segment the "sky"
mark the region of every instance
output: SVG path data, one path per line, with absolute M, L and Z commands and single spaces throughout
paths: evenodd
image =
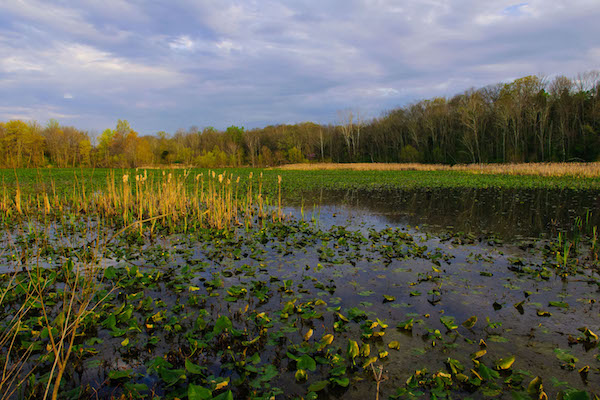
M 243 1 L 215 0 L 1 0 L 0 5 L 0 122 L 12 119 L 35 120 L 44 126 L 49 119 L 56 119 L 62 124 L 97 132 L 115 126 L 118 119 L 126 119 L 139 134 L 212 126 L 220 130 L 232 125 L 251 128 L 284 123 L 311 121 L 325 124 L 338 122 L 339 110 L 351 109 L 359 112 L 366 118 L 377 117 L 387 110 L 436 96 L 450 97 L 466 90 L 534 74 L 551 78 L 563 74 L 567 76 L 600 68 L 600 0 L 539 0 L 524 2 L 485 0 L 328 0 Z

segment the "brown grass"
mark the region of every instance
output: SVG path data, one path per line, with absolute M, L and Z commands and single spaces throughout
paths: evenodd
M 519 175 L 592 177 L 600 177 L 600 162 L 594 162 L 592 163 L 530 163 L 508 164 L 464 164 L 451 166 L 438 164 L 400 163 L 350 163 L 346 164 L 332 163 L 298 164 L 291 164 L 278 167 L 284 170 L 339 170 L 378 171 L 462 171 L 477 174 L 496 174 Z

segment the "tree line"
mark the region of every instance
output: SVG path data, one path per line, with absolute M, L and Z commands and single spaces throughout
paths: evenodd
M 162 132 L 152 135 L 139 135 L 126 120 L 119 120 L 114 129 L 107 129 L 93 140 L 88 132 L 50 120 L 46 125 L 16 120 L 0 123 L 0 166 L 10 168 L 52 166 L 134 167 L 179 164 L 206 167 L 241 166 L 271 166 L 289 163 L 314 162 L 382 162 L 469 163 L 576 161 L 597 161 L 600 155 L 600 71 L 591 71 L 572 78 L 558 76 L 551 80 L 538 76 L 528 76 L 512 81 L 469 90 L 450 98 L 440 97 L 420 101 L 388 111 L 374 119 L 364 119 L 359 111 L 350 109 L 339 111 L 337 124 L 323 125 L 307 122 L 290 125 L 275 125 L 246 130 L 242 127 L 231 126 L 225 130 L 193 127 L 170 134 Z

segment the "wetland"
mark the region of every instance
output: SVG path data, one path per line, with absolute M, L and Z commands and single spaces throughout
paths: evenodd
M 597 178 L 479 175 L 441 171 L 293 171 L 236 169 L 215 171 L 20 171 L 12 175 L 3 170 L 4 194 L 1 201 L 0 302 L 2 388 L 3 398 L 90 398 L 233 399 L 442 398 L 593 399 L 600 395 L 600 307 L 597 302 L 600 285 L 596 228 L 600 215 Z

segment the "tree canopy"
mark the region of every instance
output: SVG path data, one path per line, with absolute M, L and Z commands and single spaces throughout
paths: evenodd
M 87 132 L 49 120 L 45 127 L 30 121 L 11 120 L 0 124 L 0 167 L 81 166 L 116 167 L 133 167 L 179 163 L 192 166 L 213 167 L 249 165 L 254 166 L 270 166 L 288 163 L 319 161 L 340 162 L 383 162 L 470 163 L 564 161 L 597 161 L 600 155 L 600 72 L 592 71 L 572 77 L 558 76 L 551 80 L 536 76 L 527 76 L 513 81 L 465 91 L 450 98 L 438 97 L 420 101 L 387 111 L 377 118 L 365 120 L 359 110 L 348 109 L 339 111 L 337 124 L 321 125 L 311 122 L 270 126 L 249 130 L 233 125 L 222 131 L 212 127 L 181 129 L 173 134 L 159 132 L 154 135 L 140 136 L 126 120 L 118 120 L 114 129 L 106 129 L 93 141 Z

